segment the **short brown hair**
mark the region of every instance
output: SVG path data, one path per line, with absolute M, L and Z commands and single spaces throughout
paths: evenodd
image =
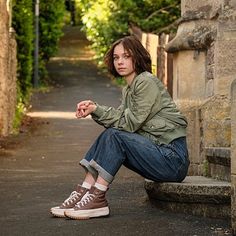
M 114 66 L 113 59 L 114 48 L 119 44 L 122 44 L 124 48 L 131 56 L 134 64 L 134 68 L 137 75 L 145 71 L 147 71 L 151 73 L 151 59 L 150 55 L 146 49 L 143 46 L 137 37 L 133 36 L 126 36 L 122 38 L 113 43 L 111 47 L 106 54 L 104 58 L 104 62 L 107 66 L 108 70 L 113 76 L 118 77 L 120 76 L 117 72 Z

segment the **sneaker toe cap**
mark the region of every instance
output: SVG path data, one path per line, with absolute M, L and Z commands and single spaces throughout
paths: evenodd
M 65 211 L 66 210 L 59 207 L 54 207 L 50 209 L 51 214 L 58 217 L 65 217 L 64 213 Z

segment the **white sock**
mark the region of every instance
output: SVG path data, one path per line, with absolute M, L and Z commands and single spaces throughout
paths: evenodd
M 90 189 L 92 185 L 86 182 L 83 182 L 82 187 L 89 189 Z
M 94 186 L 98 189 L 102 191 L 106 191 L 108 187 L 104 185 L 100 184 L 96 182 Z

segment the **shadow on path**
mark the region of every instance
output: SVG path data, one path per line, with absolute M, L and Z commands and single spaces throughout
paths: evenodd
M 88 98 L 107 105 L 118 106 L 121 93 L 120 89 L 113 85 L 110 80 L 97 69 L 92 59 L 93 54 L 89 49 L 89 43 L 76 27 L 67 27 L 65 31 L 65 36 L 61 39 L 60 49 L 56 57 L 52 58 L 48 66 L 51 78 L 56 85 L 48 92 L 34 94 L 32 101 L 32 109 L 29 114 L 33 118 L 35 126 L 27 135 L 19 136 L 21 145 L 19 145 L 0 156 L 0 201 L 1 205 L 0 226 L 0 235 L 6 236 L 23 235 L 102 235 L 140 235 L 180 236 L 189 235 L 206 236 L 213 235 L 216 228 L 228 229 L 230 222 L 214 219 L 207 219 L 180 214 L 176 214 L 158 210 L 149 203 L 143 185 L 143 178 L 125 168 L 121 168 L 107 195 L 111 209 L 111 217 L 81 221 L 53 218 L 49 213 L 50 207 L 57 205 L 68 196 L 78 182 L 82 181 L 84 172 L 78 163 L 94 140 L 103 129 L 90 119 L 77 120 L 74 115 L 76 103 L 81 100 Z

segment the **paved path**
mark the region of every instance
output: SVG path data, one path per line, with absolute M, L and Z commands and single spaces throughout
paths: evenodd
M 111 217 L 79 221 L 54 218 L 49 213 L 50 207 L 56 205 L 66 198 L 78 182 L 82 180 L 85 171 L 77 164 L 93 141 L 103 129 L 90 119 L 77 120 L 74 116 L 75 106 L 78 101 L 89 98 L 108 105 L 118 106 L 120 97 L 120 91 L 106 76 L 99 72 L 91 59 L 92 54 L 88 47 L 88 43 L 80 32 L 78 28 L 67 28 L 63 39 L 60 45 L 60 50 L 58 54 L 50 63 L 48 67 L 55 86 L 48 92 L 35 93 L 32 100 L 32 109 L 29 115 L 33 117 L 33 122 L 29 121 L 30 125 L 30 132 L 25 132 L 1 145 L 0 152 L 0 235 L 7 236 L 20 235 L 24 236 L 45 235 L 99 235 L 103 236 L 110 235 L 125 235 L 194 236 L 220 235 L 213 232 L 218 228 L 222 228 L 224 232 L 229 226 L 229 222 L 223 220 L 207 219 L 187 215 L 170 213 L 157 209 L 149 203 L 146 193 L 143 187 L 143 178 L 124 168 L 120 170 L 107 195 L 111 209 Z

